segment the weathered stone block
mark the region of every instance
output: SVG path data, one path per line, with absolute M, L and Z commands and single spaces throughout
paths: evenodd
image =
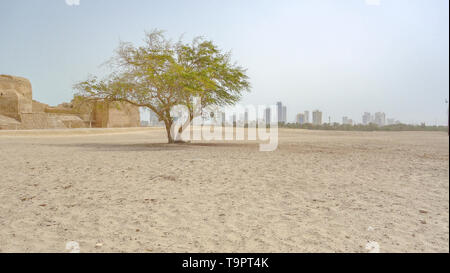
M 21 120 L 21 113 L 32 113 L 32 89 L 31 84 L 28 80 L 24 78 L 5 75 L 0 75 L 0 114 L 6 116 Z
M 94 107 L 93 119 L 94 119 L 94 127 L 107 128 L 130 127 L 140 127 L 140 116 L 139 107 L 137 107 L 128 103 L 118 102 L 97 102 Z

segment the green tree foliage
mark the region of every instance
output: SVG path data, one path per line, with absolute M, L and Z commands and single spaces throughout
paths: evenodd
M 186 43 L 181 40 L 175 43 L 165 37 L 163 31 L 155 30 L 146 34 L 143 46 L 135 46 L 130 43 L 121 43 L 112 59 L 114 72 L 104 79 L 94 77 L 76 84 L 77 96 L 89 100 L 98 100 L 127 102 L 140 107 L 146 107 L 155 112 L 160 121 L 164 122 L 169 143 L 175 142 L 171 128 L 174 121 L 170 113 L 172 108 L 177 105 L 184 105 L 189 109 L 190 115 L 188 122 L 200 114 L 202 109 L 209 106 L 219 106 L 232 105 L 239 101 L 244 91 L 249 91 L 250 85 L 245 69 L 232 62 L 230 54 L 222 52 L 213 42 L 199 37 L 195 38 L 191 43 Z M 199 98 L 201 106 L 199 110 L 194 108 L 193 98 Z M 185 126 L 179 128 L 181 133 Z

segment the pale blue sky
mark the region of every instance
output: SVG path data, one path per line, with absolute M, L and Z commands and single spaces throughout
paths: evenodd
M 348 116 L 360 122 L 363 111 L 384 111 L 387 115 L 405 122 L 421 122 L 446 124 L 447 110 L 445 103 L 449 90 L 449 0 L 380 0 L 378 5 L 367 5 L 366 0 L 315 0 L 305 1 L 217 0 L 155 1 L 133 0 L 80 0 L 79 6 L 68 6 L 64 0 L 1 0 L 0 5 L 0 73 L 26 77 L 31 80 L 35 99 L 52 105 L 71 100 L 73 93 L 72 87 L 75 82 L 85 79 L 90 74 L 104 73 L 100 65 L 111 57 L 120 40 L 141 43 L 144 31 L 156 28 L 167 30 L 167 34 L 175 39 L 184 33 L 187 40 L 200 34 L 212 39 L 222 48 L 233 52 L 234 60 L 248 69 L 253 89 L 243 100 L 244 104 L 272 104 L 280 100 L 288 106 L 288 120 L 294 120 L 295 113 L 307 110 L 322 109 L 325 118 L 340 122 L 343 116 Z

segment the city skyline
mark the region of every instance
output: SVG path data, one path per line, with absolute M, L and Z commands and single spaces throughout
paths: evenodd
M 303 110 L 299 111 L 296 109 L 292 112 L 296 113 L 293 120 L 287 119 L 287 107 L 280 100 L 271 106 L 274 108 L 264 107 L 261 112 L 258 110 L 258 106 L 252 106 L 259 112 L 250 114 L 247 108 L 241 106 L 237 109 L 229 109 L 220 111 L 222 123 L 226 123 L 227 117 L 230 124 L 234 122 L 240 122 L 244 124 L 261 120 L 266 122 L 273 119 L 271 109 L 276 110 L 277 114 L 278 123 L 293 123 L 304 124 L 309 123 L 319 125 L 325 123 L 333 123 L 353 125 L 363 124 L 361 125 L 375 124 L 379 126 L 391 125 L 400 123 L 413 125 L 417 125 L 422 123 L 413 123 L 403 122 L 395 118 L 388 115 L 384 112 L 378 111 L 372 114 L 371 112 L 365 112 L 360 115 L 362 119 L 356 119 L 347 115 L 342 117 L 339 122 L 335 116 L 331 121 L 332 116 L 328 116 L 329 120 L 323 120 L 325 116 L 323 111 L 319 109 L 311 110 Z M 141 107 L 141 119 L 144 124 L 157 124 L 161 125 L 161 122 L 156 121 L 156 115 L 151 111 Z M 314 112 L 319 113 L 318 122 L 314 122 Z M 437 124 L 424 124 L 433 126 Z
M 334 123 L 352 125 L 356 125 L 360 124 L 365 125 L 374 124 L 381 126 L 399 124 L 403 122 L 389 116 L 384 112 L 379 111 L 374 113 L 366 112 L 363 113 L 360 120 L 347 116 L 343 116 L 340 122 L 336 121 L 330 122 L 330 120 L 323 122 L 324 115 L 322 111 L 318 109 L 311 111 L 312 114 L 310 118 L 310 110 L 304 110 L 303 112 L 293 111 L 297 113 L 294 120 L 290 120 L 286 118 L 287 108 L 280 100 L 273 106 L 274 111 L 276 108 L 278 123 L 291 123 L 304 124 L 309 123 L 319 125 L 326 123 Z M 247 124 L 252 122 L 263 121 L 267 122 L 273 119 L 270 107 L 264 107 L 263 111 L 253 113 L 257 115 L 250 115 L 248 110 L 244 107 L 237 112 L 231 111 L 220 111 L 220 117 L 215 119 L 223 124 L 231 124 L 235 123 Z M 148 109 L 142 108 L 141 111 L 141 119 L 143 125 L 164 125 L 158 121 L 155 114 Z M 404 123 L 405 124 L 417 125 L 418 124 Z M 254 107 L 257 111 L 258 107 Z M 330 115 L 328 119 L 332 119 Z M 434 124 L 426 124 L 429 125 L 436 125 Z

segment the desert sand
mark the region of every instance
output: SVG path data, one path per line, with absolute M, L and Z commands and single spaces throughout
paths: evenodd
M 315 131 L 281 129 L 279 148 L 273 152 L 260 152 L 256 143 L 245 142 L 221 143 L 164 144 L 166 140 L 164 129 L 129 129 L 0 131 L 0 252 L 67 252 L 66 243 L 72 241 L 79 242 L 80 252 L 368 252 L 368 242 L 377 242 L 381 252 L 449 252 L 449 138 L 444 132 L 359 132 Z

